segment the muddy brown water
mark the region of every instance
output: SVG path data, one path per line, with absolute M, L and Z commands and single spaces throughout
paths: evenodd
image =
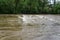
M 0 15 L 0 40 L 60 40 L 60 16 L 58 15 Z

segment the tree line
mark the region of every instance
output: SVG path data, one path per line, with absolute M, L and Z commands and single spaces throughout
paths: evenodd
M 54 0 L 54 3 L 53 4 L 49 4 L 49 1 L 47 0 L 0 0 L 0 13 L 7 14 L 60 14 L 60 3 L 58 2 L 55 1 L 57 0 Z

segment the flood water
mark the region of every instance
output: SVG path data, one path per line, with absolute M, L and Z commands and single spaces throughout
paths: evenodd
M 3 22 L 0 23 L 0 35 L 2 35 L 0 36 L 0 40 L 60 40 L 60 15 L 11 15 L 15 17 L 12 17 L 11 16 L 8 18 L 8 17 L 5 17 L 6 19 L 3 18 L 5 21 L 4 22 L 7 23 L 7 24 L 5 24 L 4 26 L 2 25 L 3 24 Z M 3 19 L 1 18 L 0 21 Z M 7 24 L 9 24 L 8 26 Z M 10 21 L 9 21 L 10 20 Z M 1 27 L 2 26 L 2 27 Z

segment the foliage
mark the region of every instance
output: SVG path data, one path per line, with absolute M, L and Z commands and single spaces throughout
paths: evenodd
M 60 3 L 58 1 L 57 4 L 55 0 L 54 0 L 54 4 L 49 4 L 48 0 L 0 0 L 0 13 L 6 13 L 4 14 L 8 13 L 11 14 L 11 13 L 15 14 L 16 12 L 16 14 L 23 13 L 29 14 L 32 13 L 36 14 L 34 13 L 38 14 L 37 13 L 41 14 L 46 13 L 44 14 L 48 13 L 46 14 L 53 14 L 51 13 L 58 14 L 60 13 Z
M 15 6 L 14 1 L 15 0 L 0 0 L 0 13 L 14 13 L 14 11 L 13 11 Z

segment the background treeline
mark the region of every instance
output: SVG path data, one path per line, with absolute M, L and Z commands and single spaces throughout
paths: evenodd
M 41 14 L 60 14 L 60 2 L 56 2 L 56 0 L 52 0 L 55 2 L 52 4 L 50 4 L 48 0 L 0 0 L 0 13 L 3 14 L 1 13 L 5 14 L 3 13 L 7 14 L 5 13 L 12 14 L 18 14 L 22 13 L 27 14 L 31 13 L 32 14 L 38 14 L 36 13 Z

